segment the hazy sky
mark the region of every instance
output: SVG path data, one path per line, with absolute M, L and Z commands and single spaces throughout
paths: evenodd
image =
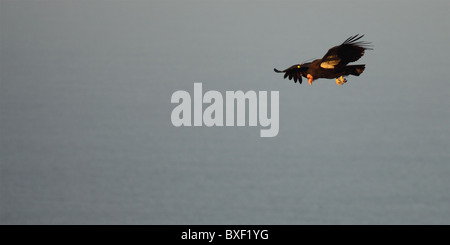
M 449 81 L 450 1 L 128 1 L 56 0 L 0 1 L 0 223 L 5 224 L 421 224 L 449 224 L 450 208 L 450 152 L 450 85 Z M 273 138 L 259 138 L 259 127 L 174 127 L 170 119 L 174 104 L 170 103 L 172 94 L 180 89 L 193 93 L 194 83 L 201 83 L 204 91 L 280 91 L 279 134 Z M 366 64 L 366 71 L 360 77 L 349 77 L 345 85 L 337 86 L 334 80 L 319 79 L 312 85 L 294 83 L 273 72 L 274 67 L 281 69 L 314 58 L 321 58 L 329 48 L 358 33 L 375 46 L 358 63 Z

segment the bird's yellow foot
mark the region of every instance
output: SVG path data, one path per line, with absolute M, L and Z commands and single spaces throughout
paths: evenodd
M 342 77 L 336 78 L 336 82 L 338 85 L 342 85 L 347 82 L 347 79 L 346 79 L 341 76 Z

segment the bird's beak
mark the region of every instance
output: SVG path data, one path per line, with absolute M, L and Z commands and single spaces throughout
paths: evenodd
M 313 77 L 311 74 L 307 74 L 308 83 L 311 85 L 312 85 L 312 82 L 314 78 Z

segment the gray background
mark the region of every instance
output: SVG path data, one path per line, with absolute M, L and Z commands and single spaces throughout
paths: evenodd
M 449 81 L 450 1 L 91 1 L 12 1 L 0 0 L 0 224 L 450 224 L 450 85 Z M 175 105 L 170 103 L 171 94 L 179 89 L 193 93 L 194 82 L 203 82 L 203 90 L 280 91 L 280 132 L 276 138 L 259 138 L 259 127 L 173 127 L 169 116 Z M 312 86 L 295 84 L 274 73 L 274 66 L 280 69 L 309 59 L 322 57 L 328 49 L 357 33 L 366 34 L 364 40 L 373 42 L 375 50 L 367 52 L 360 62 L 368 65 L 361 77 L 350 77 L 347 84 L 338 87 L 333 80 L 317 80 Z

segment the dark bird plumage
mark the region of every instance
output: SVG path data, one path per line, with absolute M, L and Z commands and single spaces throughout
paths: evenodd
M 340 45 L 329 49 L 322 59 L 317 59 L 311 62 L 294 65 L 282 71 L 278 70 L 274 67 L 274 71 L 278 73 L 285 73 L 283 77 L 296 82 L 302 83 L 302 77 L 307 78 L 310 85 L 314 79 L 323 78 L 331 79 L 336 78 L 337 85 L 341 85 L 347 81 L 342 77 L 344 76 L 353 75 L 358 76 L 365 70 L 365 64 L 353 65 L 348 65 L 350 62 L 354 62 L 360 59 L 364 54 L 366 50 L 372 50 L 370 43 L 362 41 L 358 41 L 365 35 L 356 35 L 348 38 Z

